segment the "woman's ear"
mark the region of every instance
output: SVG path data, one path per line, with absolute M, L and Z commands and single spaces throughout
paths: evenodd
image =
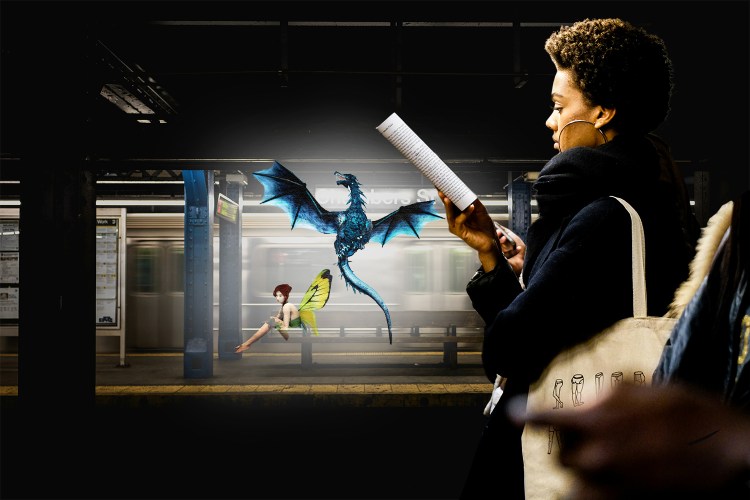
M 595 127 L 600 129 L 605 127 L 611 122 L 614 117 L 616 113 L 616 108 L 606 108 L 600 106 L 598 111 L 598 115 L 595 122 Z

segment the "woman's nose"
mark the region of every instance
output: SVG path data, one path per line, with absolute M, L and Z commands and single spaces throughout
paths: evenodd
M 545 124 L 546 127 L 553 131 L 555 131 L 557 127 L 557 123 L 553 118 L 551 113 L 550 116 L 546 119 Z

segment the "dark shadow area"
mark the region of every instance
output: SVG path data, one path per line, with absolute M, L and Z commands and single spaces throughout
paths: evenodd
M 2 499 L 122 499 L 343 498 L 457 498 L 484 420 L 477 405 L 458 407 L 354 408 L 315 404 L 311 398 L 287 399 L 288 403 L 274 408 L 243 405 L 241 400 L 223 400 L 210 397 L 187 397 L 158 400 L 119 398 L 98 405 L 91 415 L 31 418 L 6 396 L 2 400 Z

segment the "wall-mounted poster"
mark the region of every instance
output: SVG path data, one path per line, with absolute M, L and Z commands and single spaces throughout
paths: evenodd
M 12 324 L 17 323 L 19 316 L 19 278 L 20 274 L 19 267 L 19 219 L 6 219 L 0 221 L 0 321 L 6 324 Z
M 17 287 L 0 286 L 0 319 L 14 320 L 18 320 L 19 316 L 19 288 Z
M 14 219 L 0 221 L 0 251 L 19 251 L 19 220 Z
M 18 284 L 19 280 L 19 252 L 0 252 L 0 283 L 11 283 Z
M 117 308 L 118 290 L 119 238 L 119 218 L 97 218 L 96 224 L 96 326 L 118 326 Z

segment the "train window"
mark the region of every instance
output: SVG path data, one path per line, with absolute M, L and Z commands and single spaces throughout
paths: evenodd
M 478 268 L 480 264 L 475 251 L 467 247 L 458 247 L 449 249 L 448 254 L 449 263 L 448 266 L 448 292 L 465 292 L 467 282 Z
M 168 260 L 170 269 L 168 286 L 169 288 L 169 292 L 178 293 L 184 292 L 185 263 L 184 252 L 184 247 L 170 247 L 168 253 Z
M 406 280 L 405 291 L 416 293 L 426 293 L 430 291 L 430 268 L 429 264 L 430 260 L 430 248 L 426 248 L 414 245 L 406 250 L 407 273 L 408 279 Z
M 158 254 L 158 249 L 151 247 L 139 247 L 135 249 L 135 291 L 142 293 L 151 293 L 157 291 L 157 274 L 156 274 Z
M 251 278 L 248 283 L 251 301 L 261 299 L 266 300 L 275 286 L 281 283 L 289 283 L 293 288 L 292 297 L 296 300 L 302 297 L 307 287 L 319 271 L 325 268 L 331 268 L 336 260 L 332 261 L 330 244 L 323 246 L 314 242 L 302 244 L 293 242 L 269 244 L 261 241 L 255 248 L 251 248 L 248 266 Z

